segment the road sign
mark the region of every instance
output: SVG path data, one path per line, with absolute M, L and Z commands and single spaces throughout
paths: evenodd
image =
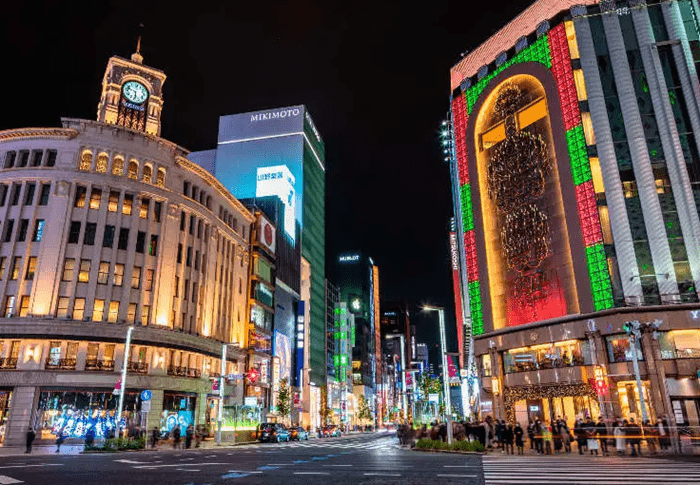
M 152 403 L 152 401 L 148 400 L 143 400 L 141 404 L 141 412 L 146 413 L 150 412 Z
M 152 392 L 149 390 L 143 390 L 140 396 L 142 401 L 150 401 L 150 400 L 152 396 Z

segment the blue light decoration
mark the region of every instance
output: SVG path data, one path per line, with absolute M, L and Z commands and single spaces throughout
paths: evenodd
M 52 435 L 83 439 L 91 429 L 94 430 L 94 436 L 97 438 L 107 438 L 116 427 L 116 420 L 114 415 L 103 415 L 103 410 L 97 410 L 96 416 L 88 416 L 93 411 L 77 411 L 69 407 L 65 407 L 60 415 L 53 424 L 51 431 Z M 125 426 L 125 421 L 123 420 L 122 426 Z

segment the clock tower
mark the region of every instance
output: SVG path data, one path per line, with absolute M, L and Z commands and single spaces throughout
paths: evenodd
M 160 119 L 163 102 L 162 95 L 162 87 L 166 77 L 165 72 L 143 65 L 143 58 L 140 52 L 140 37 L 135 51 L 129 60 L 116 56 L 110 58 L 103 78 L 101 99 L 98 107 L 97 120 L 101 122 L 123 126 L 130 129 L 147 133 L 159 137 L 161 130 Z

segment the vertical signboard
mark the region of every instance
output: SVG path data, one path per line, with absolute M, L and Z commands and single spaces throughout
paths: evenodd
M 295 368 L 296 386 L 301 387 L 303 384 L 303 379 L 302 375 L 304 364 L 304 348 L 305 344 L 304 340 L 305 328 L 305 301 L 297 301 L 296 326 L 296 338 L 295 336 L 296 343 L 296 351 Z
M 460 272 L 458 251 L 457 242 L 457 237 L 455 232 L 450 232 L 450 239 L 451 261 L 453 281 L 453 287 L 455 302 L 455 306 L 457 329 L 457 333 L 460 358 L 460 365 L 464 368 L 464 338 L 463 331 L 464 321 L 460 287 Z

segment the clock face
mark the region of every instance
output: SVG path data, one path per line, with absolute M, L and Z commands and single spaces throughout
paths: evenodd
M 122 92 L 124 97 L 129 101 L 136 104 L 140 104 L 144 102 L 148 97 L 149 93 L 145 86 L 135 81 L 129 81 L 122 86 Z

